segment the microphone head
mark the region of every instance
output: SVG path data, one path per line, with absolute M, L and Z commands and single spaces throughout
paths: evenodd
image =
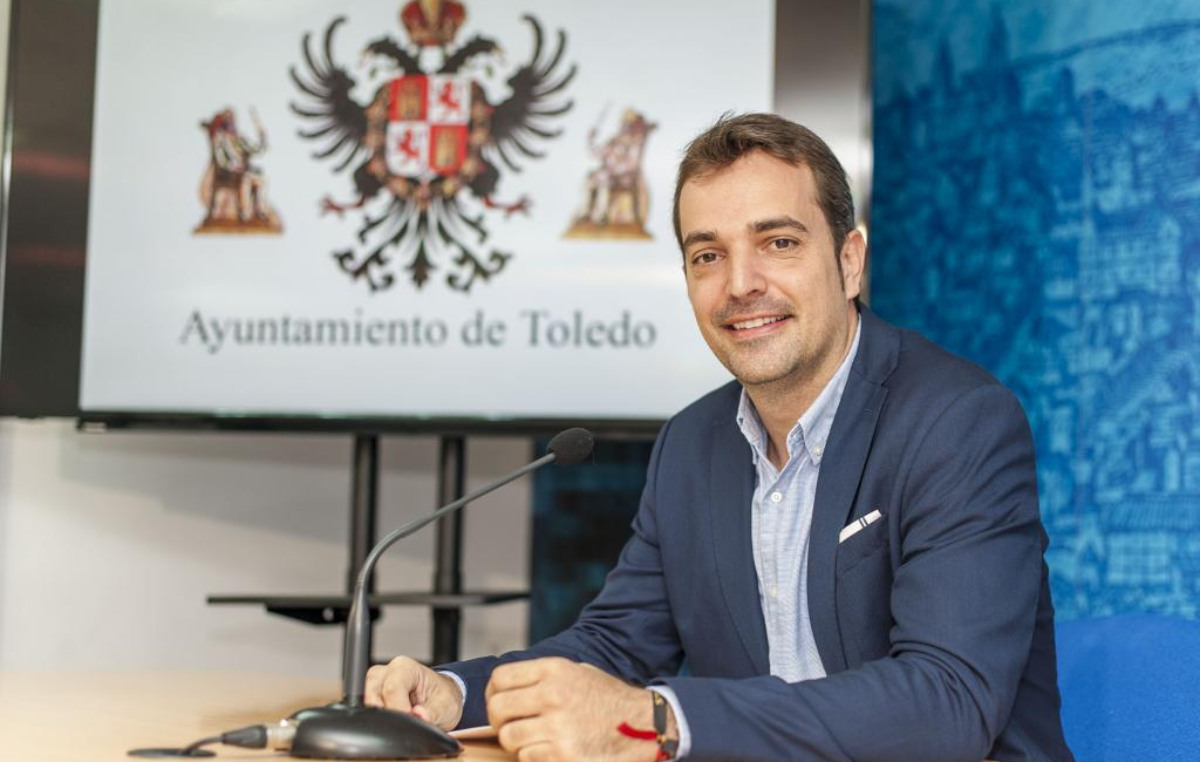
M 547 448 L 548 452 L 555 456 L 555 463 L 561 465 L 573 465 L 583 462 L 591 455 L 594 444 L 594 438 L 591 432 L 586 429 L 577 427 L 565 430 L 559 433 L 552 438 Z

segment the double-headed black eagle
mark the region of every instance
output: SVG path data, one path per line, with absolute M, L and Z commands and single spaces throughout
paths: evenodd
M 501 271 L 512 255 L 498 250 L 482 251 L 488 236 L 481 211 L 473 217 L 464 210 L 458 193 L 466 189 L 488 209 L 502 209 L 506 214 L 529 209 L 528 198 L 504 205 L 494 198 L 501 176 L 500 165 L 519 173 L 522 160 L 544 158 L 538 143 L 558 137 L 562 131 L 553 124 L 574 105 L 563 93 L 577 71 L 573 64 L 561 72 L 566 36 L 560 29 L 553 52 L 544 58 L 543 28 L 531 15 L 524 16 L 535 37 L 530 60 L 506 80 L 512 95 L 502 103 L 490 104 L 480 83 L 470 79 L 470 109 L 466 158 L 454 172 L 402 176 L 389 171 L 385 145 L 393 81 L 406 75 L 455 74 L 476 57 L 499 54 L 499 45 L 478 35 L 453 51 L 445 50 L 441 67 L 427 73 L 404 47 L 388 37 L 369 43 L 363 55 L 390 68 L 392 77 L 378 88 L 368 104 L 358 103 L 352 95 L 357 81 L 333 59 L 333 38 L 345 16 L 334 19 L 326 29 L 321 47 L 314 52 L 310 33 L 303 37 L 304 72 L 291 67 L 291 78 L 304 96 L 290 108 L 311 125 L 299 131 L 301 137 L 321 143 L 312 156 L 333 161 L 335 173 L 355 164 L 352 178 L 358 198 L 346 204 L 325 198 L 321 208 L 338 214 L 366 207 L 383 192 L 390 197 L 383 211 L 367 210 L 357 236 L 361 249 L 347 249 L 333 253 L 341 268 L 356 279 L 365 278 L 373 292 L 395 284 L 393 257 L 397 257 L 419 289 L 437 269 L 444 268 L 447 286 L 467 293 L 478 279 L 486 281 Z

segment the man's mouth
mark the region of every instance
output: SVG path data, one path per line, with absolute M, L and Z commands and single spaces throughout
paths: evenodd
M 734 332 L 752 330 L 786 320 L 788 316 L 766 316 L 727 323 L 726 327 Z

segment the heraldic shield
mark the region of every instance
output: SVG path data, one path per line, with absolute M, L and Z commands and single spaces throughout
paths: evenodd
M 406 75 L 391 81 L 389 119 L 387 128 L 385 158 L 389 172 L 393 175 L 415 179 L 432 174 L 444 177 L 458 173 L 467 157 L 471 88 L 470 78 L 460 76 L 433 75 Z
M 319 201 L 323 213 L 359 215 L 361 221 L 352 244 L 331 253 L 341 271 L 377 292 L 390 288 L 404 275 L 418 290 L 436 276 L 450 288 L 464 293 L 500 274 L 514 254 L 490 243 L 486 215 L 528 213 L 532 202 L 527 196 L 505 201 L 499 192 L 503 176 L 547 155 L 540 145 L 562 136 L 561 120 L 574 103 L 564 94 L 577 69 L 564 61 L 566 34 L 560 28 L 549 43 L 540 23 L 529 14 L 522 17 L 532 33 L 532 50 L 524 63 L 512 68 L 503 83 L 509 90 L 508 98 L 490 103 L 484 84 L 500 87 L 494 68 L 503 63 L 498 42 L 477 34 L 458 46 L 453 38 L 466 18 L 466 6 L 453 0 L 432 4 L 410 0 L 400 14 L 410 44 L 385 36 L 366 45 L 371 97 L 366 103 L 355 100 L 356 78 L 334 58 L 334 35 L 347 18 L 339 15 L 329 23 L 320 41 L 307 32 L 300 43 L 304 66 L 289 69 L 300 98 L 290 109 L 307 124 L 297 134 L 317 143 L 312 157 L 332 162 L 335 175 L 345 172 L 355 192 L 348 201 L 327 195 Z M 439 47 L 440 56 L 417 56 L 412 51 Z M 377 81 L 375 70 L 386 72 Z

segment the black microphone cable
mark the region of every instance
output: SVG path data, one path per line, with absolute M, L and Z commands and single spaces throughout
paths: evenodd
M 285 719 L 274 725 L 256 725 L 248 726 L 199 740 L 183 748 L 148 748 L 129 750 L 128 756 L 143 758 L 202 758 L 216 756 L 213 752 L 201 748 L 208 745 L 220 744 L 245 748 L 261 749 L 270 747 L 276 750 L 289 750 L 296 728 L 295 721 Z

